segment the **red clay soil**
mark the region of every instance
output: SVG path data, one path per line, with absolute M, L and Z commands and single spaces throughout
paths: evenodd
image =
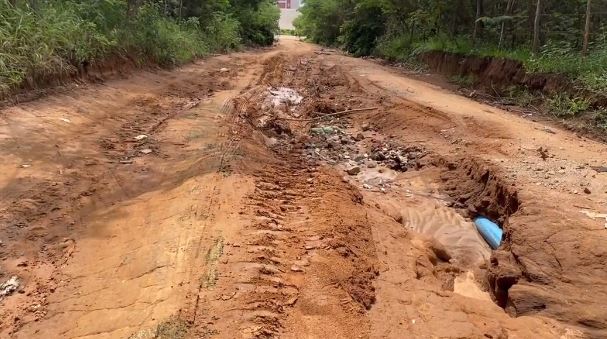
M 274 49 L 211 58 L 170 72 L 138 72 L 129 78 L 88 85 L 73 91 L 0 110 L 0 193 L 1 284 L 16 276 L 19 285 L 13 292 L 2 285 L 0 338 L 303 338 L 406 338 L 555 338 L 605 337 L 607 331 L 607 271 L 604 264 L 607 233 L 601 214 L 607 212 L 607 174 L 593 169 L 605 164 L 606 145 L 580 138 L 563 129 L 549 134 L 542 125 L 403 76 L 386 67 L 319 49 L 310 44 L 284 38 Z M 470 218 L 480 214 L 495 219 L 505 230 L 501 248 L 492 252 L 475 231 Z M 272 103 L 272 90 L 292 89 L 302 100 Z M 322 116 L 354 109 L 366 109 L 327 118 Z
M 524 86 L 531 90 L 538 90 L 547 93 L 555 93 L 564 91 L 573 90 L 573 85 L 566 76 L 552 73 L 533 73 L 526 70 L 522 62 L 506 58 L 486 57 L 469 56 L 460 54 L 437 51 L 431 51 L 421 55 L 420 60 L 427 64 L 431 70 L 449 76 L 473 76 L 475 80 L 479 84 L 487 86 L 493 86 L 497 88 L 506 88 L 513 85 Z

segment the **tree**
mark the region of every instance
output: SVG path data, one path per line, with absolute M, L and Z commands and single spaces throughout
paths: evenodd
M 477 0 L 476 3 L 476 14 L 474 27 L 473 36 L 473 42 L 476 44 L 477 39 L 480 32 L 481 26 L 481 20 L 480 20 L 483 14 L 483 0 Z
M 588 53 L 589 38 L 590 34 L 591 18 L 591 0 L 587 0 L 585 24 L 584 34 L 583 39 L 583 43 L 582 54 L 586 56 Z
M 541 0 L 537 0 L 534 23 L 533 36 L 532 51 L 535 55 L 539 52 L 540 44 L 540 30 L 541 18 L 542 6 L 542 2 Z
M 500 36 L 499 39 L 498 48 L 501 48 L 503 43 L 505 31 L 506 20 L 503 20 L 501 24 Z M 515 0 L 508 0 L 505 16 L 510 16 L 512 13 L 515 4 Z

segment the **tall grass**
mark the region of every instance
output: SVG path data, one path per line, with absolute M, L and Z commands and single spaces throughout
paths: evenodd
M 126 26 L 120 39 L 124 48 L 132 53 L 136 53 L 142 58 L 148 58 L 162 65 L 173 65 L 180 64 L 199 56 L 205 55 L 209 52 L 209 48 L 195 18 L 182 23 L 178 23 L 172 19 L 161 15 L 157 8 L 150 6 L 143 6 L 139 11 L 138 15 L 130 24 Z
M 126 1 L 118 0 L 80 1 L 56 0 L 44 2 L 35 11 L 26 5 L 14 7 L 6 0 L 0 0 L 0 95 L 25 84 L 34 85 L 38 79 L 69 74 L 86 65 L 99 62 L 113 55 L 127 55 L 142 61 L 151 61 L 163 65 L 173 65 L 180 64 L 213 51 L 237 48 L 241 42 L 238 31 L 239 23 L 226 15 L 215 15 L 211 22 L 201 24 L 197 18 L 184 21 L 180 21 L 162 14 L 160 9 L 152 5 L 143 5 L 135 17 L 127 18 Z

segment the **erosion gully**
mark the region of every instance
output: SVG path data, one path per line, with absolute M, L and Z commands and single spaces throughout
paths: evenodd
M 230 338 L 242 337 L 327 338 L 439 338 L 568 338 L 605 337 L 607 325 L 606 219 L 607 176 L 599 170 L 606 155 L 605 145 L 464 98 L 371 61 L 356 59 L 286 37 L 270 49 L 213 57 L 170 71 L 139 71 L 123 78 L 74 88 L 37 100 L 8 107 L 0 111 L 0 253 L 2 260 L 0 275 L 0 338 Z M 501 224 L 505 233 L 501 247 L 493 252 L 478 234 L 471 220 L 481 214 Z

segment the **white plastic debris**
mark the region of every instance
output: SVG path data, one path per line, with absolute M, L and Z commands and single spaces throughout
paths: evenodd
M 71 123 L 71 121 L 69 119 L 65 118 L 60 118 L 60 120 L 66 123 Z
M 149 136 L 142 134 L 141 135 L 137 135 L 134 139 L 138 141 L 145 139 Z
M 283 104 L 292 105 L 299 105 L 303 99 L 303 98 L 298 92 L 293 89 L 285 87 L 280 87 L 276 89 L 272 89 L 269 91 L 268 100 L 272 105 L 272 106 L 277 107 Z
M 17 276 L 12 276 L 7 281 L 0 285 L 0 298 L 7 296 L 11 294 L 17 290 L 19 288 L 20 284 L 19 280 Z

